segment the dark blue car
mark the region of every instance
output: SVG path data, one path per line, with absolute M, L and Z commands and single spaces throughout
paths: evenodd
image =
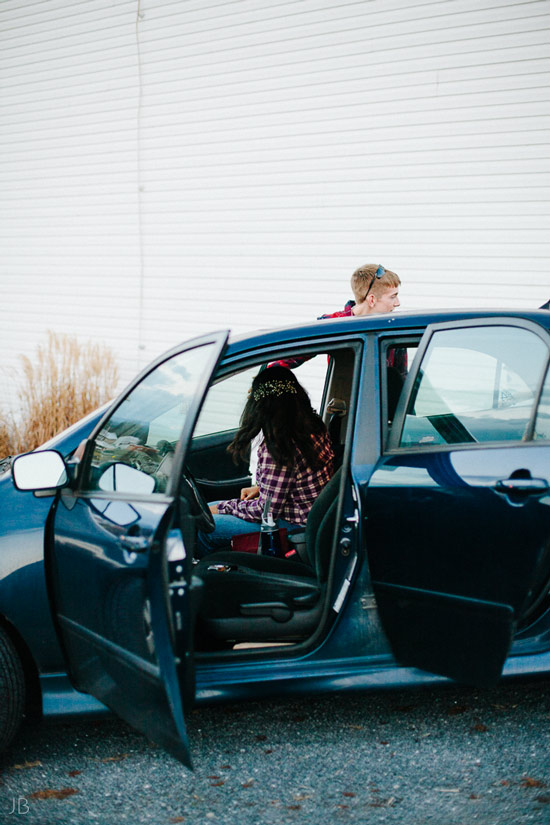
M 81 423 L 41 451 L 16 458 L 0 479 L 0 738 L 5 746 L 28 704 L 46 714 L 108 707 L 190 765 L 184 713 L 194 702 L 356 688 L 409 685 L 448 679 L 485 687 L 505 676 L 550 671 L 550 313 L 539 310 L 415 313 L 333 320 L 230 339 L 225 331 L 183 343 L 151 364 L 106 412 Z M 236 497 L 250 482 L 248 464 L 235 465 L 226 450 L 236 431 L 252 378 L 268 362 L 293 358 L 302 362 L 297 373 L 330 430 L 340 468 L 313 505 L 305 530 L 290 536 L 292 558 L 276 558 L 226 549 L 197 562 L 194 552 L 197 530 L 212 527 L 207 501 Z

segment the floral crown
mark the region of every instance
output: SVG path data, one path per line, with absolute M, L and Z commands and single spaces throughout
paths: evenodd
M 297 394 L 298 392 L 295 384 L 290 379 L 272 379 L 265 382 L 252 392 L 253 399 L 257 401 L 263 398 L 274 396 L 280 396 L 286 394 Z

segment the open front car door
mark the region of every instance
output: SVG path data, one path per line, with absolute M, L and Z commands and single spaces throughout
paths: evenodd
M 549 333 L 536 323 L 507 318 L 436 324 L 427 329 L 399 403 L 385 455 L 377 464 L 366 491 L 366 540 L 373 587 L 386 633 L 398 662 L 473 684 L 490 685 L 498 679 L 518 625 L 527 623 L 548 588 L 550 577 L 550 412 Z
M 226 345 L 227 332 L 197 339 L 157 361 L 142 374 L 120 398 L 89 439 L 76 481 L 61 491 L 52 513 L 47 551 L 47 568 L 57 626 L 74 685 L 98 698 L 128 722 L 190 766 L 190 761 L 182 704 L 194 694 L 192 659 L 193 620 L 200 594 L 191 573 L 196 528 L 209 529 L 209 512 L 183 468 L 190 436 L 208 386 Z

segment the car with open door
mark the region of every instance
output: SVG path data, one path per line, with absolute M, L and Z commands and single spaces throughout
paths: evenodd
M 44 562 L 53 620 L 73 685 L 92 695 L 189 765 L 184 713 L 194 702 L 449 680 L 483 686 L 494 684 L 501 676 L 550 671 L 550 317 L 547 312 L 455 311 L 327 320 L 308 325 L 231 338 L 222 331 L 186 342 L 160 357 L 135 380 L 93 428 L 74 460 L 49 449 L 18 457 L 12 467 L 15 487 L 46 499 L 50 508 L 44 534 Z M 266 364 L 287 359 L 301 363 L 296 372 L 330 431 L 338 461 L 337 471 L 314 503 L 304 529 L 289 533 L 291 556 L 276 558 L 224 549 L 198 560 L 195 551 L 197 532 L 213 528 L 208 502 L 235 497 L 250 481 L 247 463 L 234 464 L 226 450 L 236 432 L 252 379 Z

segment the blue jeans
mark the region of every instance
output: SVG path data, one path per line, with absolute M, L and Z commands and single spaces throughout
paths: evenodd
M 217 528 L 212 533 L 198 532 L 196 551 L 196 557 L 200 559 L 205 555 L 212 553 L 230 546 L 232 537 L 236 535 L 254 533 L 260 533 L 260 522 L 250 522 L 230 514 L 214 514 L 213 517 Z M 288 522 L 283 519 L 278 519 L 276 523 L 278 527 L 296 531 L 302 529 L 300 525 Z M 217 502 L 210 502 L 216 505 Z

